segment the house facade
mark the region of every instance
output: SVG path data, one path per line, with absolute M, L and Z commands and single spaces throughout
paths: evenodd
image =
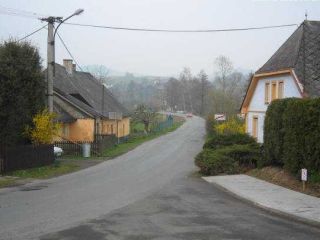
M 76 141 L 87 141 L 91 142 L 95 140 L 95 135 L 115 135 L 120 138 L 130 135 L 130 119 L 127 111 L 116 99 L 108 89 L 89 73 L 76 70 L 75 66 L 71 59 L 64 59 L 63 65 L 55 64 L 54 95 L 54 110 L 58 116 L 58 121 L 62 124 L 61 132 L 55 141 L 63 140 Z M 117 118 L 111 117 L 116 115 Z
M 316 97 L 320 95 L 320 60 L 319 56 L 320 52 L 320 22 L 316 21 L 304 21 L 298 28 L 264 65 L 254 74 L 249 85 L 241 107 L 241 113 L 245 115 L 246 125 L 246 132 L 257 139 L 258 142 L 263 143 L 264 120 L 267 109 L 272 100 L 291 97 L 301 98 L 308 97 Z

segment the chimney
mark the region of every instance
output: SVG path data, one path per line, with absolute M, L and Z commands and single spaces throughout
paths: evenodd
M 63 65 L 65 68 L 68 74 L 72 74 L 73 72 L 73 60 L 71 59 L 63 59 Z
M 72 64 L 72 68 L 75 73 L 76 70 L 76 64 Z

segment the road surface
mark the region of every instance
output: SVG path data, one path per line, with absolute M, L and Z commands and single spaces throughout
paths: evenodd
M 238 200 L 196 177 L 194 173 L 196 169 L 193 163 L 193 158 L 201 149 L 203 143 L 204 129 L 204 120 L 195 117 L 190 119 L 180 128 L 174 132 L 146 143 L 132 151 L 115 159 L 75 173 L 45 181 L 40 181 L 27 186 L 0 191 L 0 239 L 152 239 L 319 239 L 320 231 L 309 226 L 273 216 L 257 208 Z

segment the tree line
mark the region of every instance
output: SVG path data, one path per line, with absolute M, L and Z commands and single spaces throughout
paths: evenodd
M 227 56 L 220 56 L 215 59 L 214 64 L 216 71 L 213 78 L 209 79 L 207 73 L 203 70 L 194 75 L 189 67 L 185 67 L 179 75 L 179 77 L 162 78 L 152 77 L 138 77 L 128 73 L 124 76 L 120 76 L 114 77 L 105 75 L 101 78 L 101 72 L 94 72 L 94 75 L 98 76 L 109 88 L 122 104 L 133 112 L 140 104 L 144 104 L 156 111 L 160 110 L 181 111 L 190 112 L 204 116 L 210 113 L 220 113 L 233 114 L 238 113 L 243 97 L 252 74 L 246 74 L 235 70 L 231 61 Z

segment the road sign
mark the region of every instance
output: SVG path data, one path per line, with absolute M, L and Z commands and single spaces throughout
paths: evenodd
M 305 191 L 305 187 L 307 179 L 307 169 L 301 169 L 301 174 L 302 186 L 302 190 Z
M 215 114 L 214 117 L 216 121 L 225 121 L 226 119 L 226 115 L 224 114 Z
M 307 169 L 301 169 L 301 180 L 303 181 L 307 181 Z

